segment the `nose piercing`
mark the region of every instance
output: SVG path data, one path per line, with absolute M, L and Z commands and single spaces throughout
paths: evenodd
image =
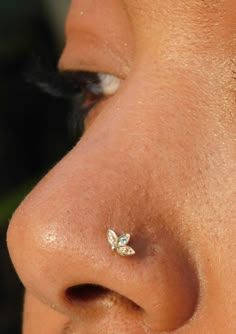
M 135 254 L 135 253 L 134 249 L 127 245 L 131 237 L 129 233 L 122 234 L 121 236 L 117 236 L 117 235 L 113 230 L 109 229 L 108 228 L 107 235 L 107 239 L 110 245 L 112 250 L 117 252 L 119 255 L 124 256 L 131 256 Z

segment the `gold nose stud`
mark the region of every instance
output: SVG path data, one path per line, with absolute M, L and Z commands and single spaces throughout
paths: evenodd
M 135 254 L 135 253 L 134 249 L 127 245 L 129 243 L 130 237 L 131 237 L 129 233 L 122 234 L 121 236 L 117 236 L 117 235 L 113 230 L 109 229 L 108 228 L 107 235 L 107 239 L 110 245 L 112 250 L 117 252 L 119 255 L 124 256 L 131 256 Z

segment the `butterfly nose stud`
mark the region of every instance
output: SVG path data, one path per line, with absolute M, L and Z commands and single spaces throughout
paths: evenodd
M 122 234 L 121 236 L 117 236 L 117 235 L 113 230 L 109 229 L 108 228 L 107 235 L 107 239 L 110 245 L 112 250 L 117 252 L 119 255 L 124 256 L 131 256 L 135 254 L 135 253 L 134 249 L 129 246 L 128 245 L 130 238 L 130 234 L 128 233 Z

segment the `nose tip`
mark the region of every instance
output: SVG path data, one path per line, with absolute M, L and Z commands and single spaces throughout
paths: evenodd
M 8 232 L 8 245 L 11 257 L 18 273 L 27 290 L 44 304 L 51 306 L 59 312 L 66 315 L 70 318 L 79 320 L 83 328 L 81 333 L 86 333 L 90 327 L 93 333 L 95 326 L 100 326 L 109 315 L 109 319 L 117 318 L 119 312 L 120 322 L 130 318 L 138 324 L 142 313 L 140 308 L 132 299 L 132 294 L 127 294 L 124 288 L 126 279 L 122 271 L 117 270 L 115 262 L 124 258 L 115 257 L 106 239 L 106 231 L 102 232 L 96 230 L 96 225 L 83 231 L 81 226 L 77 226 L 78 232 L 71 226 L 61 227 L 61 219 L 57 216 L 57 223 L 46 222 L 46 212 L 42 211 L 41 217 L 36 220 L 28 211 L 31 199 L 28 199 L 17 211 L 12 219 Z M 119 283 L 120 273 L 123 277 L 124 283 Z M 122 266 L 122 260 L 119 265 Z
M 145 179 L 132 175 L 132 162 L 129 167 L 130 174 L 124 173 L 123 164 L 117 165 L 121 158 L 109 160 L 109 166 L 95 166 L 87 157 L 86 168 L 76 159 L 77 155 L 76 149 L 51 172 L 29 195 L 14 214 L 8 232 L 8 243 L 10 254 L 16 269 L 26 288 L 43 303 L 54 305 L 56 309 L 72 318 L 79 318 L 86 328 L 85 333 L 100 319 L 100 324 L 104 323 L 104 319 L 116 322 L 117 313 L 120 318 L 137 324 L 136 333 L 144 333 L 139 329 L 146 325 L 145 318 L 156 331 L 171 330 L 182 326 L 193 315 L 198 296 L 198 286 L 195 273 L 182 246 L 174 238 L 154 217 L 149 222 L 154 225 L 151 230 L 146 228 L 146 218 L 155 214 L 146 200 L 145 205 L 140 205 L 145 195 L 146 183 Z M 122 257 L 116 252 L 112 252 L 106 233 L 109 228 L 114 229 L 120 235 L 127 233 L 132 234 L 131 245 L 137 252 L 133 257 Z M 142 193 L 133 195 L 133 189 L 142 189 Z M 153 190 L 147 188 L 148 193 Z
M 64 190 L 63 195 L 57 190 L 53 192 L 53 186 L 47 186 L 43 180 L 43 185 L 39 184 L 17 210 L 13 216 L 8 231 L 8 246 L 11 257 L 17 271 L 22 281 L 30 292 L 43 302 L 49 305 L 53 305 L 63 313 L 76 314 L 87 309 L 87 313 L 91 313 L 91 309 L 105 309 L 110 305 L 129 305 L 132 310 L 139 307 L 126 294 L 122 287 L 125 283 L 124 271 L 119 271 L 119 262 L 122 267 L 130 266 L 131 262 L 123 262 L 123 258 L 113 252 L 107 240 L 107 223 L 101 209 L 95 206 L 100 200 L 93 200 L 89 210 L 87 210 L 88 200 L 80 196 L 73 196 L 74 200 Z M 118 284 L 123 274 L 124 284 Z M 49 182 L 54 184 L 53 175 Z M 49 193 L 45 192 L 45 188 L 50 189 Z M 110 213 L 107 207 L 105 214 Z M 80 197 L 79 205 L 76 199 Z M 82 202 L 87 203 L 83 206 Z
M 13 218 L 8 234 L 9 249 L 18 274 L 29 291 L 40 300 L 48 305 L 53 305 L 60 312 L 80 321 L 87 330 L 107 320 L 114 322 L 118 312 L 121 324 L 126 321 L 137 324 L 136 333 L 143 333 L 140 328 L 150 328 L 154 331 L 173 330 L 182 326 L 194 313 L 198 298 L 198 285 L 194 271 L 179 248 L 166 238 L 159 242 L 159 251 L 157 255 L 145 248 L 146 256 L 141 253 L 141 247 L 134 257 L 124 258 L 113 252 L 106 238 L 106 230 L 96 225 L 86 224 L 85 232 L 77 225 L 79 232 L 64 222 L 63 228 L 55 223 L 45 223 L 45 216 L 42 211 L 40 223 L 33 222 L 23 205 Z

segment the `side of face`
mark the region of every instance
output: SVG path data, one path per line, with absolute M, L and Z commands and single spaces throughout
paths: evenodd
M 67 42 L 59 64 L 60 70 L 87 71 L 113 74 L 121 79 L 121 85 L 115 94 L 104 99 L 91 110 L 85 122 L 85 132 L 78 144 L 51 170 L 28 196 L 14 214 L 8 230 L 8 246 L 13 263 L 26 289 L 23 334 L 121 333 L 134 334 L 169 332 L 184 334 L 189 333 L 234 333 L 236 329 L 236 269 L 235 256 L 236 252 L 235 165 L 236 158 L 235 135 L 236 7 L 233 0 L 204 1 L 110 0 L 73 0 L 66 25 Z M 130 245 L 136 250 L 136 255 L 126 259 L 111 251 L 106 235 L 109 228 L 120 234 L 126 232 L 131 233 Z

